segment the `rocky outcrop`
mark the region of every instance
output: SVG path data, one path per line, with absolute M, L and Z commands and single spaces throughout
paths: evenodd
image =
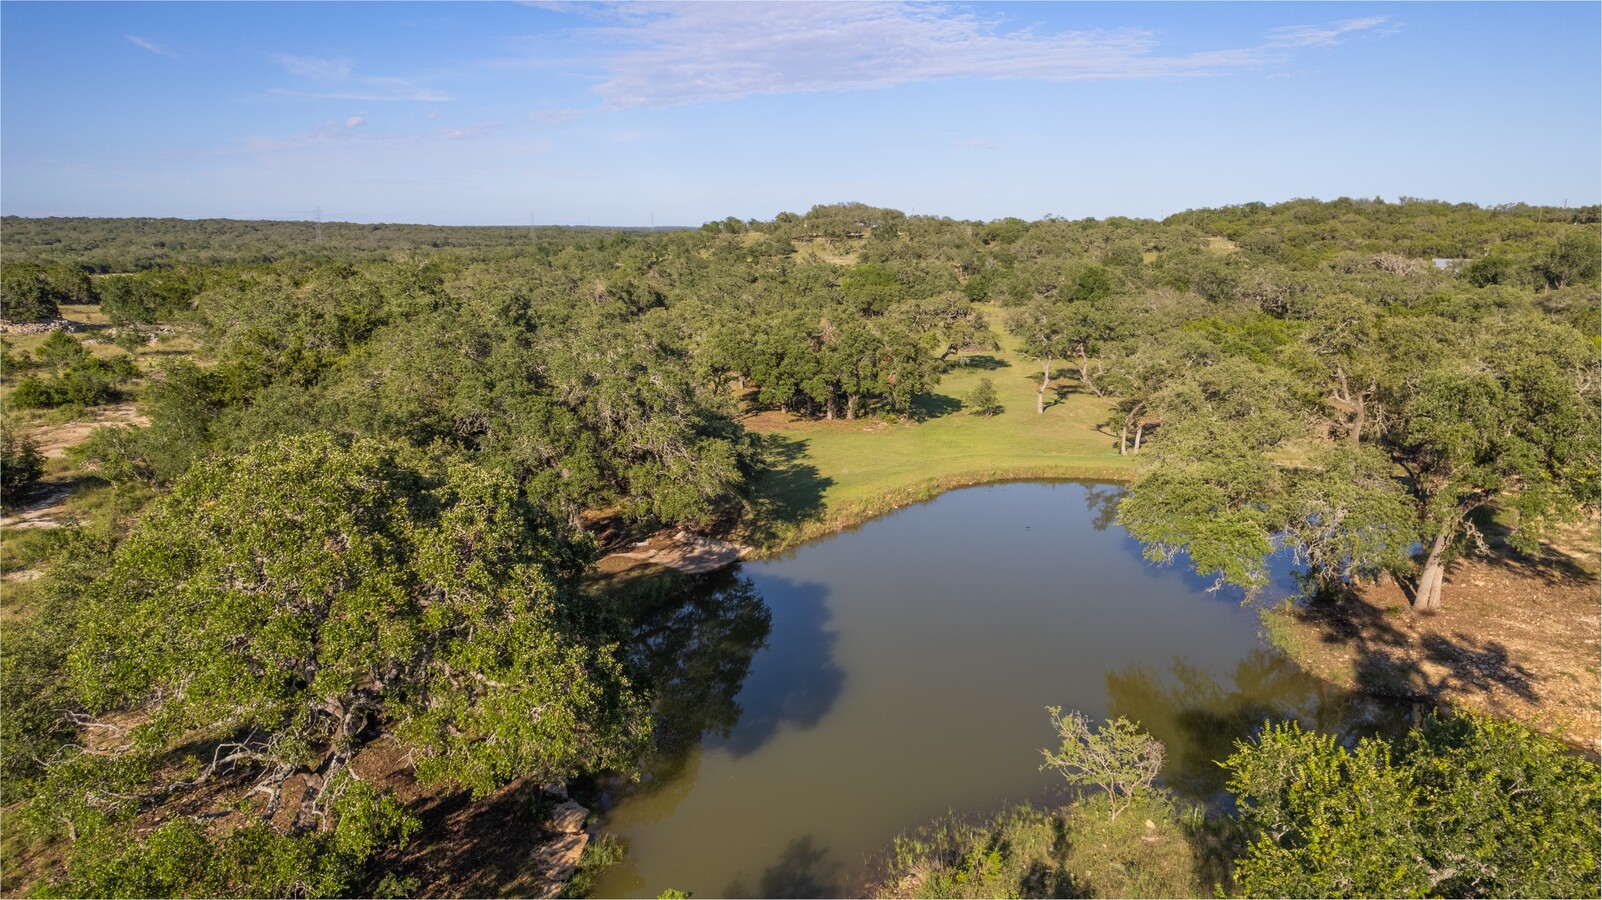
M 555 835 L 540 845 L 533 866 L 538 885 L 532 895 L 544 898 L 553 898 L 559 895 L 565 885 L 576 873 L 581 856 L 590 839 L 584 829 L 589 810 L 575 801 L 569 798 L 555 808 L 544 828 Z
M 665 567 L 689 574 L 700 574 L 718 570 L 734 563 L 750 552 L 751 548 L 713 538 L 684 531 L 680 531 L 670 537 L 660 536 L 639 543 L 630 549 L 610 554 L 602 560 L 602 571 L 616 570 L 639 564 L 650 564 Z
M 569 799 L 555 808 L 548 824 L 549 830 L 566 834 L 575 834 L 583 832 L 589 810 L 573 800 Z
M 82 324 L 65 318 L 55 317 L 32 322 L 15 323 L 11 322 L 0 322 L 0 334 L 27 335 L 45 334 L 54 331 L 61 330 L 73 333 L 82 330 Z
M 536 864 L 538 868 L 538 886 L 532 896 L 544 898 L 556 898 L 566 884 L 574 875 L 583 852 L 590 839 L 588 834 L 581 832 L 576 834 L 563 834 L 541 846 Z

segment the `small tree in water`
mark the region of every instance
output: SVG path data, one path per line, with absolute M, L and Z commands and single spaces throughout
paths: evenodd
M 1072 785 L 1098 788 L 1107 794 L 1111 806 L 1112 820 L 1131 803 L 1137 793 L 1150 787 L 1160 771 L 1166 753 L 1163 744 L 1140 730 L 1139 726 L 1122 717 L 1107 721 L 1103 729 L 1094 729 L 1085 715 L 1077 711 L 1063 715 L 1060 707 L 1047 707 L 1053 726 L 1063 741 L 1058 752 L 1042 749 L 1046 761 L 1040 769 L 1055 769 Z

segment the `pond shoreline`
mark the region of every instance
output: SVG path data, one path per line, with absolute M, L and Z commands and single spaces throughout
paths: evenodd
M 1513 720 L 1552 735 L 1594 759 L 1602 757 L 1602 695 L 1575 696 L 1574 685 L 1593 684 L 1599 673 L 1598 610 L 1594 601 L 1599 582 L 1593 569 L 1562 566 L 1560 550 L 1558 563 L 1522 560 L 1502 551 L 1488 560 L 1461 561 L 1448 576 L 1448 582 L 1474 599 L 1431 617 L 1414 617 L 1398 584 L 1367 585 L 1339 609 L 1295 613 L 1265 609 L 1264 621 L 1273 645 L 1304 671 L 1345 689 L 1377 698 L 1416 700 L 1441 709 L 1466 708 Z M 805 521 L 766 544 L 755 544 L 745 559 L 771 560 L 815 540 L 854 529 L 880 517 L 965 487 L 1032 481 L 1092 481 L 1128 485 L 1134 474 L 1130 469 L 1063 464 L 963 472 L 925 479 Z M 1510 620 L 1489 620 L 1480 593 L 1504 603 L 1510 597 L 1537 598 L 1544 617 L 1555 599 L 1569 598 L 1576 614 L 1552 616 L 1563 623 L 1584 622 L 1585 628 L 1568 628 L 1546 643 L 1571 652 L 1554 661 L 1555 652 L 1540 653 L 1536 667 L 1561 695 L 1552 710 L 1531 693 L 1532 674 L 1519 661 L 1495 652 Z M 1478 630 L 1487 647 L 1439 649 L 1440 642 L 1429 635 L 1447 628 Z M 1514 641 L 1516 648 L 1533 655 L 1536 642 Z M 1400 631 L 1389 618 L 1411 625 Z M 1373 650 L 1389 643 L 1390 652 Z
M 840 507 L 782 529 L 772 538 L 765 541 L 755 538 L 745 523 L 718 535 L 721 539 L 750 545 L 754 550 L 746 558 L 756 560 L 772 559 L 812 541 L 851 530 L 908 506 L 933 500 L 950 491 L 971 487 L 1021 482 L 1091 482 L 1127 484 L 1134 480 L 1128 468 L 1101 468 L 1069 464 L 1057 464 L 959 472 L 920 480 Z

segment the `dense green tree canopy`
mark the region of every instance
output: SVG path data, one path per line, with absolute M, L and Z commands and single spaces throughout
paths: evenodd
M 1598 893 L 1599 779 L 1596 765 L 1520 725 L 1476 717 L 1431 718 L 1397 746 L 1379 738 L 1362 739 L 1352 749 L 1292 724 L 1271 726 L 1227 760 L 1231 783 L 1253 838 L 1237 866 L 1237 883 L 1247 897 L 1422 897 L 1591 896 Z
M 310 435 L 256 448 L 244 457 L 202 463 L 180 478 L 121 547 L 86 599 L 69 671 L 85 706 L 92 711 L 139 710 L 135 746 L 156 749 L 197 731 L 220 742 L 207 769 L 249 766 L 275 808 L 286 779 L 297 774 L 313 786 L 298 799 L 297 827 L 332 826 L 328 813 L 348 777 L 348 764 L 378 723 L 410 748 L 423 778 L 452 780 L 482 794 L 515 777 L 560 778 L 601 767 L 629 768 L 647 732 L 641 700 L 623 668 L 608 621 L 576 598 L 574 579 L 589 559 L 585 542 L 538 507 L 508 478 L 464 463 L 424 457 L 393 445 Z

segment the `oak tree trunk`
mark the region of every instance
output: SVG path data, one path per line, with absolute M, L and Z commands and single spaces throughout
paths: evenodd
M 1043 365 L 1043 378 L 1038 390 L 1037 397 L 1037 414 L 1043 414 L 1045 405 L 1044 400 L 1045 391 L 1049 385 L 1052 357 L 1048 355 L 1044 358 Z
M 1079 364 L 1079 369 L 1082 383 L 1086 386 L 1098 397 L 1104 397 L 1103 391 L 1098 388 L 1090 378 L 1088 357 L 1083 344 L 1078 348 Z
M 1447 525 L 1432 543 L 1416 586 L 1413 607 L 1413 612 L 1432 614 L 1439 611 L 1441 603 L 1441 594 L 1444 575 L 1444 556 L 1449 537 L 1455 523 Z

